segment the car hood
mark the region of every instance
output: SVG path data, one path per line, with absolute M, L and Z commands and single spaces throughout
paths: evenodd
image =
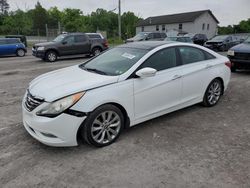
M 234 50 L 235 52 L 250 53 L 250 43 L 243 43 L 239 44 L 231 48 L 231 50 Z
M 84 91 L 98 87 L 118 82 L 119 76 L 111 76 L 101 75 L 83 70 L 77 66 L 68 67 L 44 74 L 36 78 L 30 83 L 29 88 L 30 93 L 34 96 L 45 99 L 45 101 L 50 102 L 54 101 L 63 97 L 79 92 Z
M 46 42 L 42 43 L 38 43 L 33 46 L 37 47 L 44 47 L 51 46 L 56 44 L 56 42 Z

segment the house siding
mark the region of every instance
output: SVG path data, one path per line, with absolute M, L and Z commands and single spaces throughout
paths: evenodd
M 182 23 L 182 30 L 189 33 L 197 33 L 206 34 L 208 38 L 210 38 L 214 37 L 217 33 L 217 23 L 213 18 L 208 12 L 206 12 L 197 18 L 194 22 L 190 22 Z M 173 29 L 178 30 L 179 28 L 179 24 L 181 23 L 176 23 L 174 24 L 165 24 L 166 31 L 175 30 Z M 151 25 L 149 26 L 144 26 L 144 31 L 153 32 L 151 31 L 156 31 L 156 25 Z M 136 27 L 136 33 L 142 32 L 141 31 L 141 27 Z M 159 31 L 162 31 L 162 25 L 163 24 L 159 25 Z M 202 30 L 202 24 L 205 23 L 205 28 L 206 29 Z M 207 30 L 207 24 L 209 24 L 209 30 Z

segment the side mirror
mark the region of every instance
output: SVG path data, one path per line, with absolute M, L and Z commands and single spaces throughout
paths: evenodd
M 62 41 L 63 46 L 64 45 L 67 44 L 67 41 Z
M 146 67 L 147 68 L 143 68 L 136 72 L 136 75 L 141 78 L 145 78 L 150 77 L 156 76 L 155 75 L 157 71 L 157 70 L 152 68 Z

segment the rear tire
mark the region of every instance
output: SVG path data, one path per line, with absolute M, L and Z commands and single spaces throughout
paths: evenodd
M 95 56 L 101 55 L 100 54 L 102 51 L 102 49 L 98 47 L 95 47 L 94 49 L 93 47 L 92 54 Z
M 18 49 L 16 52 L 16 55 L 19 57 L 24 57 L 26 52 L 24 52 L 26 51 L 22 49 Z
M 82 129 L 81 130 L 81 135 L 87 143 L 96 147 L 103 147 L 111 144 L 116 141 L 116 140 L 119 136 L 124 126 L 124 117 L 120 109 L 113 105 L 108 104 L 99 107 L 91 113 L 90 114 L 85 121 Z
M 48 51 L 46 54 L 46 55 L 45 59 L 50 62 L 55 62 L 57 59 L 57 53 L 54 51 Z
M 218 103 L 223 92 L 223 88 L 221 80 L 217 79 L 214 79 L 208 86 L 204 96 L 203 99 L 203 100 L 202 104 L 207 107 L 211 107 L 216 105 Z

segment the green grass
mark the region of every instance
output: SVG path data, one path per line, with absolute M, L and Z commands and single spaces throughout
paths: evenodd
M 124 44 L 124 41 L 118 38 L 110 38 L 109 37 L 108 42 L 111 48 L 112 47 L 119 45 Z

